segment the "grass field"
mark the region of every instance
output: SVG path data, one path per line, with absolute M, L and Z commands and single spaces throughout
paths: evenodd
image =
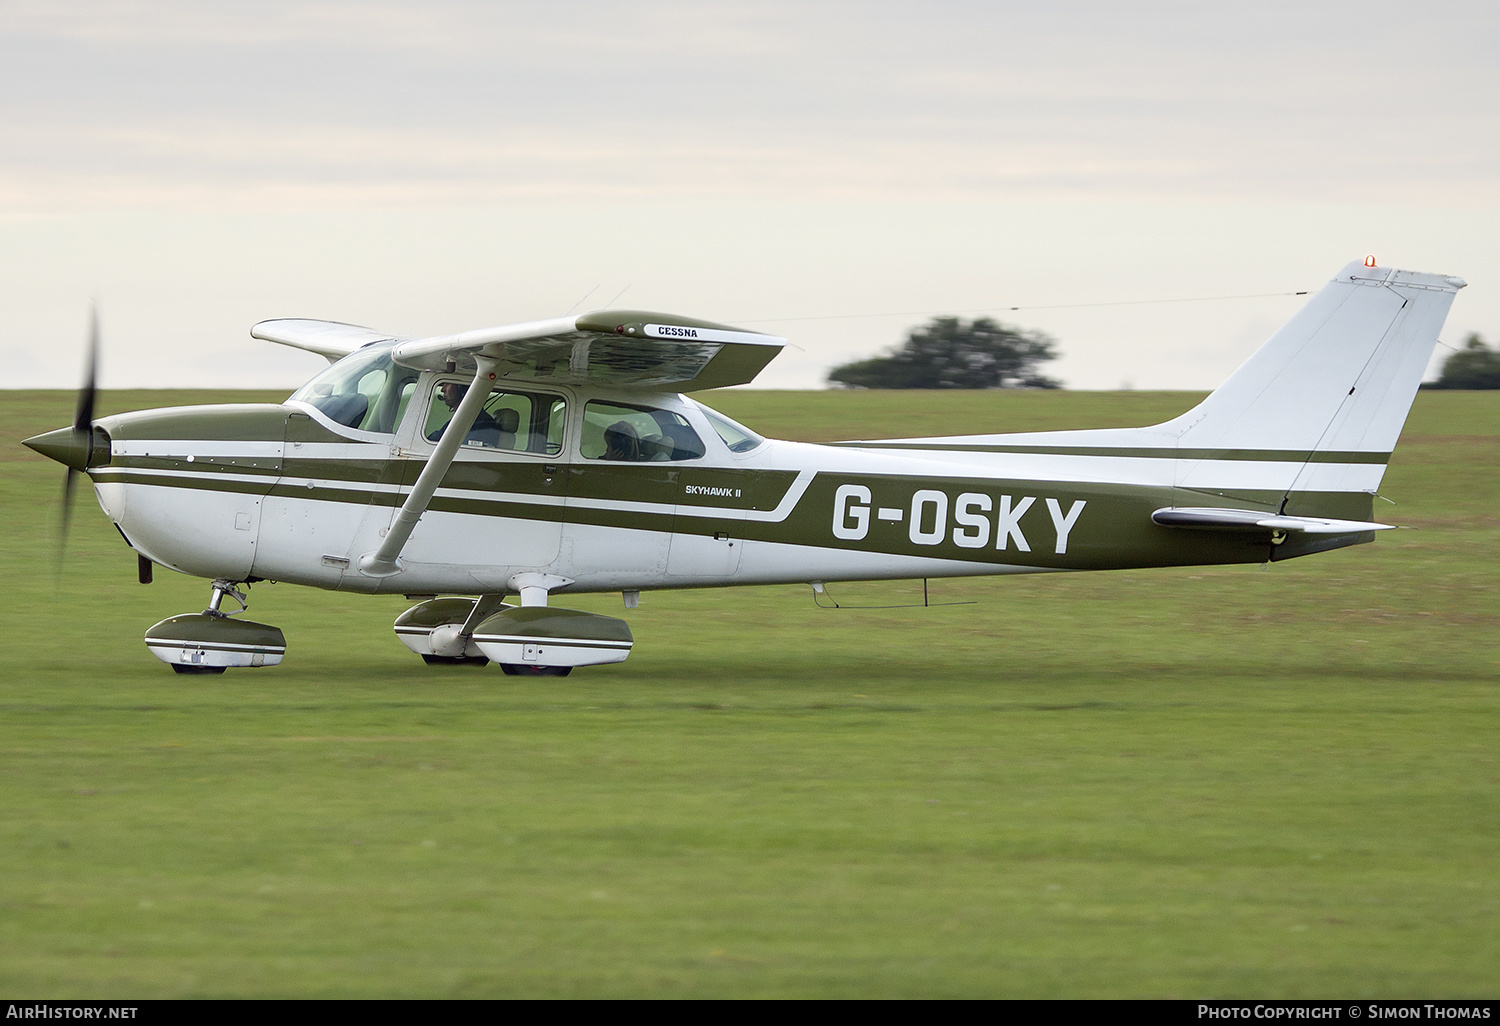
M 250 615 L 285 628 L 291 648 L 281 668 L 179 679 L 147 653 L 140 634 L 158 618 L 203 607 L 207 585 L 163 571 L 147 589 L 135 584 L 135 559 L 83 490 L 62 574 L 52 558 L 62 471 L 14 443 L 71 419 L 71 394 L 0 392 L 0 577 L 7 614 L 0 730 L 0 992 L 17 997 L 326 996 L 1020 996 L 1493 997 L 1500 987 L 1500 393 L 1422 393 L 1385 481 L 1377 517 L 1419 529 L 1382 534 L 1376 543 L 1271 566 L 934 582 L 935 609 L 816 610 L 806 586 L 648 594 L 629 616 L 638 644 L 628 663 L 547 681 L 422 666 L 389 631 L 404 602 L 257 585 Z M 1139 424 L 1181 413 L 1196 397 L 1161 393 L 737 393 L 708 401 L 768 435 L 810 439 Z M 842 602 L 920 601 L 920 582 L 834 587 Z M 183 393 L 105 393 L 102 412 L 232 396 Z M 618 595 L 575 604 L 624 616 Z

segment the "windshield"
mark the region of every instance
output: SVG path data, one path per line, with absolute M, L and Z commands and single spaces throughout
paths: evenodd
M 308 403 L 337 424 L 356 429 L 389 434 L 393 432 L 415 388 L 418 371 L 396 365 L 391 357 L 395 341 L 369 345 L 341 359 L 297 390 L 288 400 Z
M 731 452 L 742 453 L 750 451 L 761 445 L 764 439 L 756 433 L 701 403 L 693 401 Z

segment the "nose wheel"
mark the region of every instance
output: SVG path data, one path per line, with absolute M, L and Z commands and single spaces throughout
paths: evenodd
M 172 670 L 177 674 L 192 675 L 213 675 L 225 673 L 227 666 L 196 665 L 184 663 L 171 663 Z
M 209 607 L 200 612 L 170 617 L 152 626 L 145 634 L 145 642 L 152 654 L 172 667 L 175 673 L 191 675 L 219 674 L 232 667 L 256 667 L 278 665 L 282 660 L 287 645 L 280 628 L 237 618 L 221 609 L 226 597 L 238 604 L 242 613 L 247 607 L 247 593 L 236 586 L 238 582 L 217 579 L 213 584 Z

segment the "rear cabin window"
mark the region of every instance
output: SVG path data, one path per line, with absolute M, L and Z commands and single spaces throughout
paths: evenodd
M 464 446 L 556 456 L 562 452 L 566 406 L 564 398 L 553 395 L 517 392 L 494 392 L 486 401 L 464 441 Z M 429 442 L 436 442 L 442 438 L 469 386 L 462 380 L 440 381 L 434 392 L 422 433 Z
M 764 440 L 761 436 L 703 404 L 697 403 L 698 408 L 731 452 L 742 453 L 750 451 L 758 447 Z
M 669 410 L 645 406 L 593 401 L 586 404 L 581 447 L 583 457 L 589 459 L 629 462 L 681 461 L 701 458 L 705 453 L 705 445 L 684 417 Z

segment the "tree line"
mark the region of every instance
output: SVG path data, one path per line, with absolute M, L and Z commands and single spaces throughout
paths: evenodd
M 1056 358 L 1056 341 L 1042 332 L 1012 327 L 983 317 L 967 322 L 957 317 L 939 317 L 910 331 L 905 341 L 882 356 L 853 361 L 833 368 L 827 377 L 831 384 L 854 388 L 891 389 L 945 389 L 1060 388 L 1062 383 L 1039 372 L 1041 364 Z M 1476 332 L 1444 362 L 1439 379 L 1421 386 L 1430 389 L 1500 389 L 1500 350 L 1489 348 Z
M 1448 357 L 1444 363 L 1439 379 L 1435 382 L 1423 384 L 1425 389 L 1500 389 L 1500 350 L 1492 349 L 1485 345 L 1479 334 L 1473 332 L 1466 338 L 1465 346 Z
M 1014 328 L 983 317 L 969 322 L 956 317 L 938 317 L 908 333 L 906 341 L 886 355 L 843 364 L 829 371 L 829 383 L 855 388 L 910 389 L 1060 388 L 1060 383 L 1039 373 L 1040 364 L 1056 357 L 1054 340 L 1041 332 Z

